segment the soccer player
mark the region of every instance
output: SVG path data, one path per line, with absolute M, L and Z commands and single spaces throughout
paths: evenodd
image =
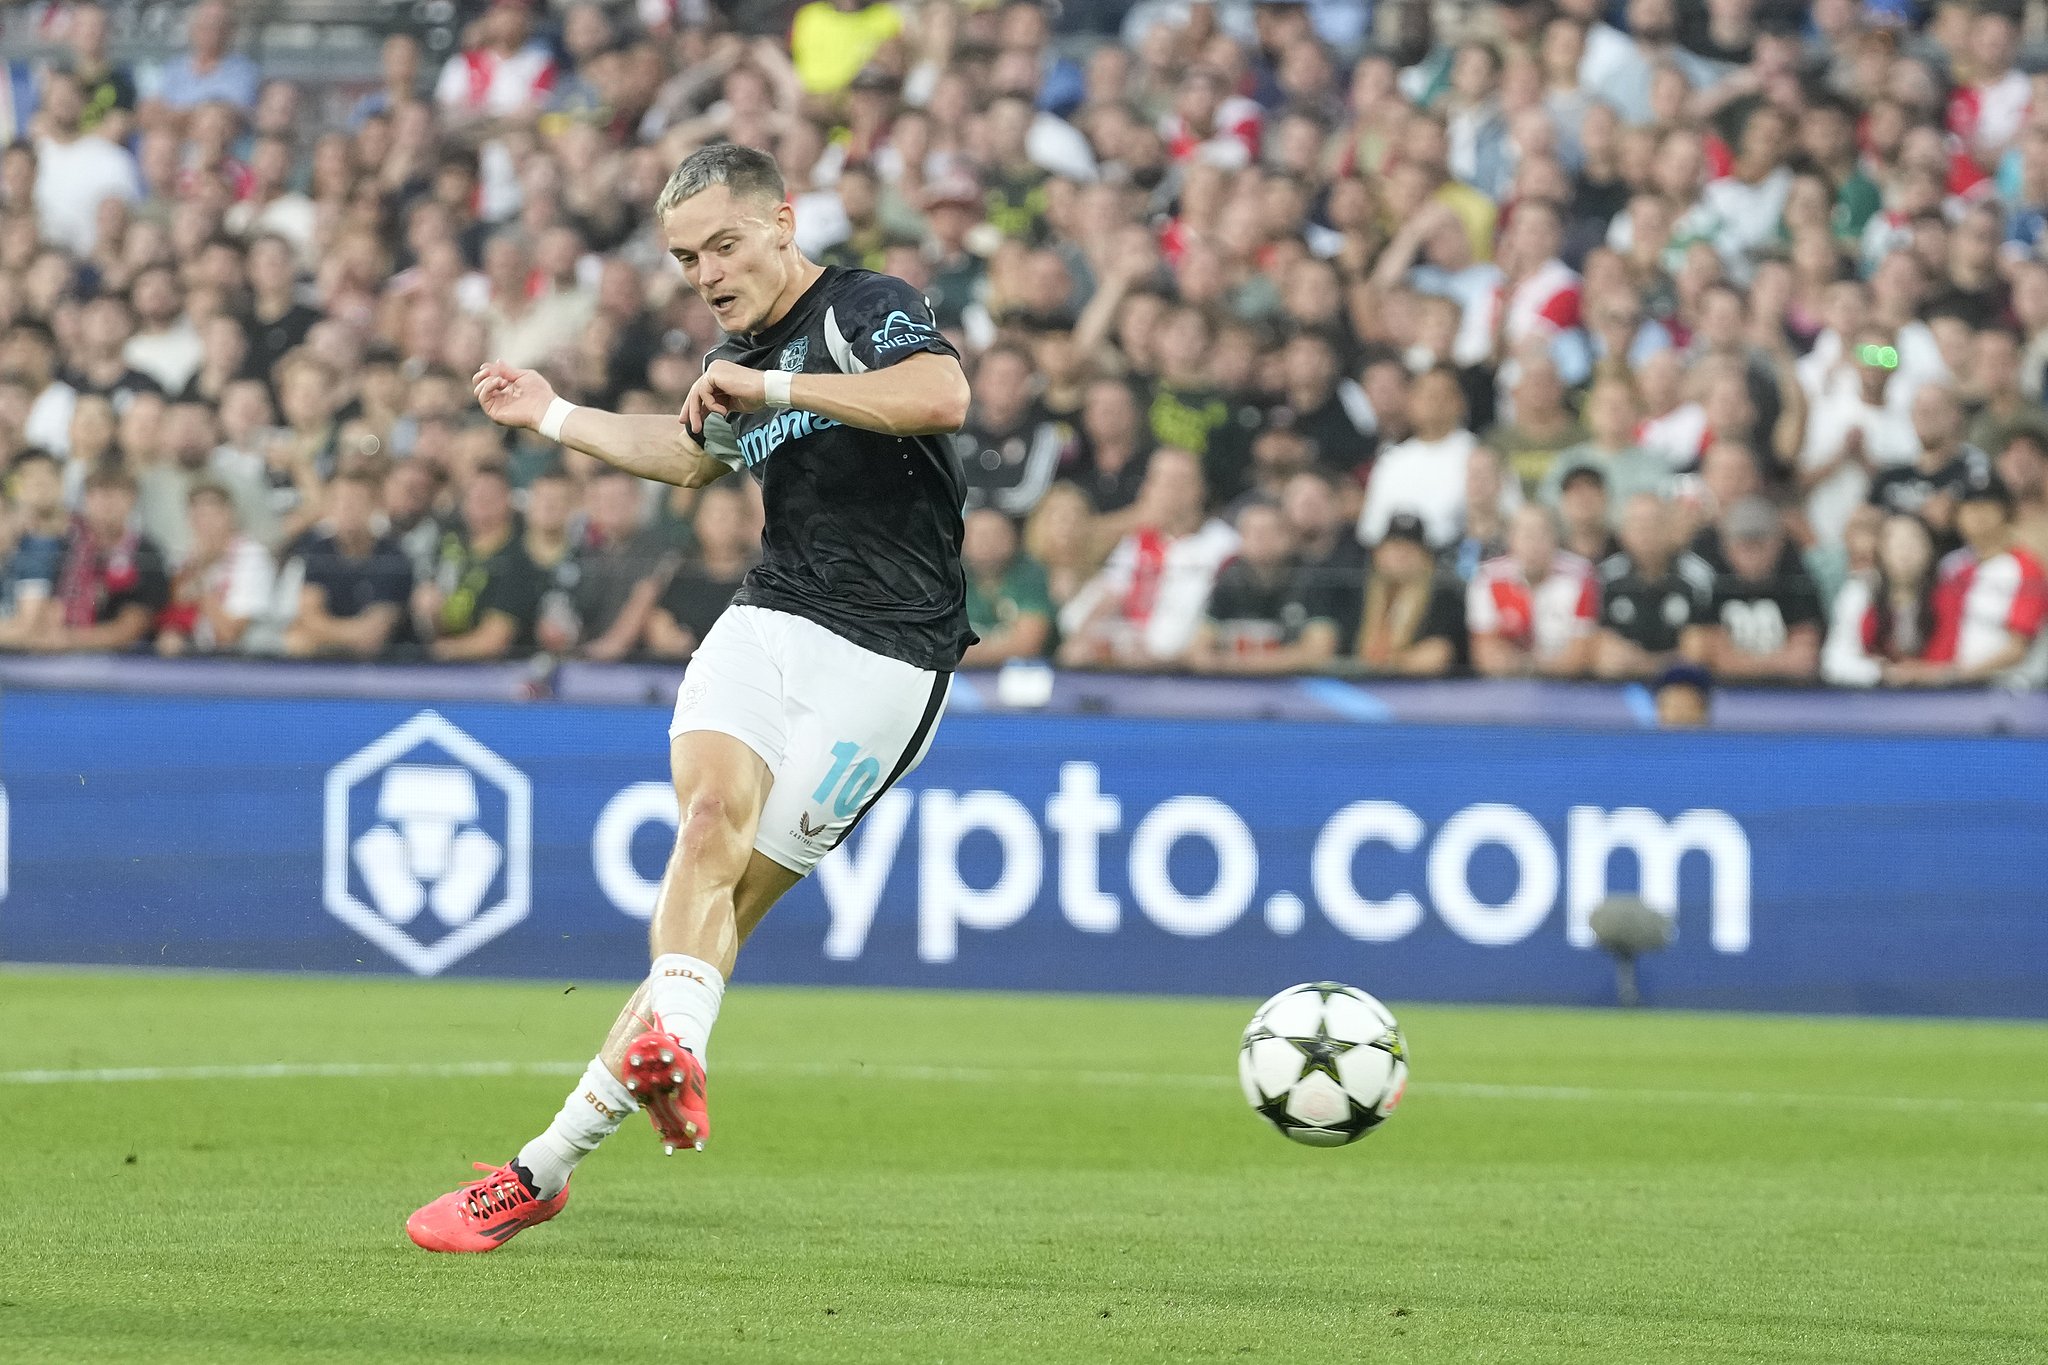
M 744 147 L 720 143 L 691 154 L 675 171 L 655 206 L 673 256 L 728 334 L 685 399 L 680 418 L 618 415 L 567 404 L 538 373 L 487 362 L 474 377 L 477 400 L 494 422 L 535 431 L 641 477 L 693 488 L 743 466 L 761 479 L 766 515 L 762 557 L 695 653 L 668 732 L 680 827 L 649 927 L 653 966 L 555 1119 L 508 1163 L 415 1212 L 406 1227 L 414 1242 L 433 1251 L 487 1251 L 563 1208 L 573 1167 L 642 1106 L 668 1149 L 702 1147 L 710 1132 L 704 1073 L 706 1046 L 738 948 L 779 898 L 838 845 L 884 792 L 922 760 L 946 703 L 954 668 L 975 637 L 968 625 L 961 554 L 965 481 L 947 436 L 964 423 L 970 387 L 923 297 L 895 278 L 809 262 L 793 243 L 794 219 L 774 160 Z

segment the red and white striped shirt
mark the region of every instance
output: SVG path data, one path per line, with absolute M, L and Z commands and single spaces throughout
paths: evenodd
M 436 86 L 436 100 L 441 106 L 495 117 L 512 115 L 541 104 L 556 80 L 556 66 L 548 47 L 536 41 L 507 58 L 488 48 L 469 49 L 448 59 Z
M 1561 550 L 1554 553 L 1548 575 L 1532 588 L 1519 561 L 1509 554 L 1482 562 L 1467 588 L 1467 623 L 1472 636 L 1495 635 L 1518 649 L 1532 652 L 1539 658 L 1550 658 L 1596 629 L 1601 597 L 1592 565 L 1579 556 Z
M 1112 606 L 1116 624 L 1111 631 L 1128 643 L 1130 654 L 1164 660 L 1180 658 L 1192 642 L 1220 569 L 1238 550 L 1238 534 L 1221 520 L 1211 520 L 1195 533 L 1172 538 L 1148 527 L 1128 533 L 1112 552 L 1103 569 L 1060 611 L 1060 628 L 1069 635 L 1079 633 L 1106 599 Z
M 1160 119 L 1158 130 L 1174 162 L 1185 162 L 1198 159 L 1226 170 L 1240 169 L 1255 162 L 1259 156 L 1264 111 L 1257 102 L 1242 96 L 1231 96 L 1222 101 L 1215 114 L 1213 133 L 1206 140 L 1193 132 L 1178 114 L 1168 113 Z
M 1581 277 L 1554 257 L 1539 267 L 1509 291 L 1505 285 L 1496 288 L 1489 298 L 1483 298 L 1480 305 L 1488 309 L 1486 331 L 1488 336 L 1504 326 L 1503 336 L 1510 347 L 1532 338 L 1546 339 L 1581 325 Z
M 2002 77 L 1986 85 L 1960 85 L 1950 93 L 1946 113 L 1950 131 L 1973 147 L 1988 150 L 2002 150 L 2017 136 L 2027 117 L 2031 104 L 2031 81 L 2019 70 L 2008 70 Z
M 1974 551 L 1965 546 L 1942 559 L 1932 603 L 1934 620 L 1924 658 L 1971 669 L 2005 650 L 2011 635 L 2035 641 L 2048 617 L 2048 573 L 2028 551 L 2014 548 L 1980 563 Z

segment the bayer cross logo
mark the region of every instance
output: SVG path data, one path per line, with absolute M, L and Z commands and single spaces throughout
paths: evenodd
M 523 773 L 435 712 L 425 711 L 336 766 L 327 776 L 323 897 L 327 910 L 419 975 L 435 975 L 525 918 L 530 904 L 531 786 Z
M 779 367 L 782 371 L 795 373 L 803 371 L 807 358 L 808 336 L 798 338 L 783 349 L 779 359 Z

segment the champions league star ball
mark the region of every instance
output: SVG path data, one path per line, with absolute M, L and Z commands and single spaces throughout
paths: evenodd
M 1249 1105 L 1290 1140 L 1313 1146 L 1342 1146 L 1365 1136 L 1391 1115 L 1402 1096 L 1408 1073 L 1405 1040 L 1392 1014 L 1374 996 L 1335 981 L 1296 985 L 1273 996 L 1257 1010 L 1243 1036 L 1239 1059 L 1240 1081 Z

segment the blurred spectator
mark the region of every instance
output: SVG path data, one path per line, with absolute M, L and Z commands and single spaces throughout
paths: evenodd
M 1767 102 L 1753 105 L 1742 121 L 1737 153 L 1730 173 L 1708 184 L 1701 202 L 1720 224 L 1713 240 L 1735 282 L 1748 283 L 1754 268 L 1752 252 L 1776 240 L 1794 176 L 1785 159 L 1792 142 L 1792 127 L 1782 110 Z
M 905 17 L 896 5 L 884 3 L 862 6 L 855 0 L 815 0 L 797 8 L 788 34 L 794 66 L 807 91 L 821 96 L 844 90 L 882 47 L 902 31 Z
M 433 509 L 441 486 L 438 471 L 419 458 L 398 463 L 385 480 L 380 513 L 388 535 L 395 541 L 413 567 L 413 577 L 421 582 L 430 579 L 437 570 L 442 541 L 442 526 Z
M 1052 481 L 1067 443 L 1062 427 L 1037 411 L 1032 391 L 1033 359 L 1024 348 L 999 344 L 984 352 L 974 371 L 973 402 L 965 424 L 952 440 L 967 479 L 967 508 L 992 507 L 1010 517 L 1021 519 L 1042 497 Z
M 86 479 L 82 511 L 68 539 L 56 587 L 54 618 L 27 646 L 45 652 L 119 651 L 132 648 L 150 638 L 157 617 L 169 601 L 169 583 L 164 558 L 156 545 L 131 526 L 137 497 L 134 478 L 117 466 L 104 466 Z
M 96 250 L 102 200 L 110 199 L 131 203 L 139 197 L 139 182 L 134 158 L 122 147 L 84 128 L 85 94 L 76 75 L 54 71 L 46 77 L 38 123 L 42 131 L 35 148 L 35 205 L 43 239 L 85 258 Z
M 1046 571 L 1049 597 L 1055 609 L 1063 608 L 1091 580 L 1100 566 L 1104 555 L 1097 549 L 1101 536 L 1092 516 L 1088 496 L 1074 483 L 1063 480 L 1054 484 L 1026 522 L 1023 537 L 1024 551 Z
M 576 579 L 570 595 L 585 657 L 604 662 L 623 658 L 637 647 L 647 629 L 648 620 L 673 571 L 671 543 L 655 528 L 642 526 L 645 507 L 642 480 L 607 466 L 596 471 L 587 483 L 584 540 L 576 555 Z
M 1153 453 L 1138 501 L 1138 527 L 1122 538 L 1100 573 L 1063 606 L 1057 619 L 1062 636 L 1061 660 L 1071 665 L 1108 664 L 1155 667 L 1179 661 L 1190 647 L 1219 570 L 1238 547 L 1237 533 L 1222 522 L 1205 518 L 1206 492 L 1199 457 L 1181 448 L 1163 447 Z
M 501 231 L 485 245 L 483 276 L 489 291 L 488 303 L 481 314 L 489 330 L 491 356 L 515 367 L 542 364 L 568 345 L 589 322 L 595 310 L 595 299 L 579 291 L 556 290 L 535 297 L 530 284 L 534 269 L 533 257 L 519 236 L 509 231 Z
M 384 39 L 380 52 L 381 86 L 357 100 L 350 116 L 350 131 L 357 131 L 368 118 L 391 115 L 417 99 L 420 93 L 421 48 L 418 39 L 409 33 L 392 33 Z
M 1344 517 L 1335 481 L 1327 471 L 1308 469 L 1289 477 L 1280 495 L 1280 505 L 1293 535 L 1297 556 L 1305 572 L 1314 573 L 1330 583 L 1346 587 L 1362 583 L 1368 556 L 1356 537 L 1353 525 Z
M 282 236 L 268 232 L 251 243 L 246 257 L 251 298 L 244 376 L 272 382 L 276 363 L 303 344 L 314 326 L 323 320 L 323 313 L 298 301 L 296 288 L 297 260 L 295 248 Z
M 414 623 L 432 658 L 450 661 L 489 661 L 531 653 L 546 579 L 527 553 L 512 509 L 510 481 L 500 465 L 482 465 L 471 471 L 461 500 L 462 531 L 445 533 L 435 577 L 416 586 L 411 603 Z
M 1133 505 L 1143 480 L 1152 442 L 1150 429 L 1144 424 L 1140 400 L 1126 381 L 1105 377 L 1090 384 L 1086 393 L 1075 457 L 1061 470 L 1061 477 L 1071 481 L 1088 497 L 1095 511 L 1106 514 L 1124 511 Z
M 1642 448 L 1666 459 L 1674 471 L 1684 472 L 1698 464 L 1709 442 L 1708 419 L 1703 405 L 1687 394 L 1683 356 L 1675 349 L 1665 349 L 1648 357 L 1636 371 L 1644 417 L 1635 438 Z
M 531 38 L 530 0 L 490 0 L 483 16 L 471 27 L 477 41 L 446 61 L 435 86 L 435 100 L 454 123 L 529 120 L 537 116 L 558 71 L 548 46 Z
M 131 69 L 108 58 L 108 19 L 105 7 L 94 2 L 70 5 L 65 42 L 71 53 L 70 72 L 78 81 L 83 98 L 82 128 L 117 145 L 126 145 L 132 130 L 138 95 Z
M 71 417 L 78 397 L 74 388 L 57 378 L 57 342 L 50 329 L 41 322 L 22 319 L 9 328 L 0 347 L 0 369 L 21 379 L 31 403 L 19 426 L 21 439 L 61 456 L 69 453 Z
M 1603 471 L 1591 466 L 1581 466 L 1562 476 L 1556 505 L 1560 521 L 1562 548 L 1596 566 L 1622 549 L 1610 526 L 1612 504 Z
M 522 549 L 537 573 L 541 594 L 535 617 L 535 640 L 538 647 L 555 656 L 574 650 L 581 631 L 581 622 L 572 597 L 580 582 L 581 565 L 574 556 L 569 534 L 570 521 L 576 510 L 576 489 L 559 469 L 549 468 L 538 473 L 524 490 Z
M 1910 466 L 1922 453 L 1913 421 L 1886 402 L 1886 391 L 1898 366 L 1898 356 L 1883 328 L 1867 327 L 1854 338 L 1848 356 L 1857 383 L 1832 386 L 1813 406 L 1799 462 L 1799 486 L 1806 494 L 1805 515 L 1813 534 L 1823 545 L 1839 544 L 1850 510 L 1868 498 L 1874 471 Z
M 1654 699 L 1659 725 L 1666 728 L 1694 728 L 1710 724 L 1713 687 L 1713 674 L 1695 665 L 1678 664 L 1665 669 L 1655 682 Z
M 1360 579 L 1354 576 L 1347 582 L 1305 567 L 1295 555 L 1295 531 L 1281 507 L 1265 499 L 1249 502 L 1238 514 L 1239 553 L 1221 568 L 1188 657 L 1196 672 L 1268 674 L 1314 671 L 1335 656 L 1340 621 L 1357 616 Z
M 1455 579 L 1438 576 L 1423 522 L 1413 513 L 1401 512 L 1389 517 L 1384 534 L 1373 550 L 1371 576 L 1367 581 L 1352 654 L 1369 672 L 1412 677 L 1443 677 L 1461 669 L 1466 661 L 1467 632 L 1463 588 Z
M 1689 658 L 1708 667 L 1717 678 L 1807 681 L 1817 677 L 1823 614 L 1817 591 L 1796 558 L 1786 564 L 1787 543 L 1780 514 L 1765 499 L 1752 497 L 1735 504 L 1722 521 L 1722 546 L 1729 567 L 1716 577 L 1708 620 L 1689 627 L 1682 647 Z
M 1549 509 L 1531 504 L 1518 510 L 1509 524 L 1508 553 L 1483 563 L 1467 588 L 1466 617 L 1471 636 L 1472 665 L 1479 674 L 1497 677 L 1580 677 L 1590 671 L 1600 604 L 1600 588 L 1590 563 L 1560 548 L 1557 524 Z
M 205 484 L 226 493 L 236 505 L 236 530 L 247 521 L 269 521 L 269 491 L 237 464 L 215 458 L 217 432 L 212 411 L 202 404 L 180 402 L 169 407 L 164 417 L 161 457 L 145 466 L 138 477 L 140 518 L 143 530 L 174 563 L 182 563 L 190 551 L 199 522 L 190 516 L 190 495 L 195 488 Z
M 1159 322 L 1156 349 L 1160 371 L 1147 414 L 1152 437 L 1157 443 L 1190 451 L 1201 460 L 1203 476 L 1213 504 L 1227 503 L 1243 490 L 1249 459 L 1248 446 L 1235 423 L 1235 415 L 1224 395 L 1210 384 L 1208 374 L 1212 334 L 1209 320 L 1200 308 L 1184 305 L 1169 310 Z
M 130 367 L 122 352 L 132 332 L 132 319 L 125 301 L 115 295 L 101 295 L 80 309 L 78 336 L 71 350 L 75 361 L 63 378 L 77 394 L 109 398 L 117 414 L 124 411 L 136 392 L 159 390 L 155 381 Z
M 1798 381 L 1795 363 L 1780 327 L 1771 332 L 1768 345 L 1759 344 L 1744 294 L 1727 282 L 1713 282 L 1703 288 L 1698 301 L 1698 330 L 1686 357 L 1690 365 L 1701 367 L 1707 375 L 1704 408 L 1715 437 L 1742 440 L 1776 466 L 1796 460 L 1807 413 L 1806 393 Z
M 1476 440 L 1464 426 L 1465 400 L 1454 370 L 1439 365 L 1416 379 L 1409 399 L 1415 435 L 1381 454 L 1373 468 L 1357 530 L 1361 542 L 1376 544 L 1383 539 L 1392 516 L 1404 512 L 1420 518 L 1428 544 L 1445 547 L 1456 539 L 1464 521 L 1467 468 Z M 1502 490 L 1501 504 L 1504 511 L 1520 504 L 1520 486 L 1511 483 Z
M 276 566 L 265 547 L 239 533 L 235 498 L 223 484 L 203 479 L 193 483 L 187 496 L 190 527 L 180 565 L 170 584 L 170 602 L 158 619 L 155 646 L 160 655 L 254 652 L 268 642 L 261 639 L 272 611 Z
M 1310 467 L 1310 444 L 1291 427 L 1276 425 L 1262 431 L 1253 439 L 1248 488 L 1224 510 L 1225 518 L 1234 521 L 1237 513 L 1252 502 L 1278 502 L 1289 480 Z
M 5 493 L 12 515 L 12 541 L 4 565 L 0 565 L 0 648 L 15 648 L 30 644 L 47 631 L 71 522 L 65 507 L 62 465 L 54 456 L 33 446 L 16 456 L 10 468 Z
M 1722 523 L 1736 505 L 1760 494 L 1765 486 L 1759 465 L 1749 446 L 1739 442 L 1716 440 L 1701 459 L 1697 480 L 1697 497 L 1687 506 L 1696 527 L 1688 548 L 1718 573 L 1728 568 Z M 1788 546 L 1787 558 L 1797 557 Z
M 140 270 L 131 287 L 131 300 L 137 319 L 136 330 L 124 347 L 123 355 L 129 365 L 155 380 L 162 392 L 180 394 L 204 361 L 204 344 L 185 311 L 184 298 L 175 272 L 167 266 L 153 265 Z
M 1355 385 L 1341 383 L 1338 348 L 1329 334 L 1305 330 L 1296 334 L 1282 350 L 1280 360 L 1284 386 L 1282 403 L 1265 416 L 1269 430 L 1284 430 L 1302 442 L 1306 459 L 1345 476 L 1367 463 L 1374 426 L 1367 418 L 1368 405 Z
M 1845 524 L 1841 542 L 1831 547 L 1816 542 L 1807 545 L 1801 554 L 1802 563 L 1813 580 L 1824 608 L 1830 609 L 1844 585 L 1852 578 L 1869 576 L 1876 568 L 1877 540 L 1885 514 L 1866 502 L 1854 508 Z
M 962 667 L 986 667 L 1017 658 L 1040 658 L 1049 648 L 1054 611 L 1042 567 L 1021 551 L 1016 525 L 998 510 L 984 507 L 968 512 L 962 554 L 966 570 L 969 623 L 981 640 L 964 655 Z
M 2048 564 L 2048 435 L 2023 428 L 2004 441 L 1996 462 L 1996 471 L 2013 495 L 2015 510 L 2013 533 L 2015 543 L 2044 564 Z
M 1458 540 L 1438 555 L 1442 564 L 1460 580 L 1470 582 L 1485 562 L 1507 552 L 1509 519 L 1502 511 L 1502 497 L 1507 479 L 1499 454 L 1490 446 L 1478 445 L 1467 455 L 1464 522 Z
M 1635 445 L 1638 414 L 1633 386 L 1625 376 L 1610 374 L 1596 381 L 1585 403 L 1591 438 L 1562 452 L 1543 479 L 1540 497 L 1545 507 L 1558 508 L 1565 478 L 1576 469 L 1591 468 L 1598 471 L 1611 499 L 1624 504 L 1639 492 L 1667 498 L 1674 490 L 1669 462 Z
M 1517 202 L 1515 214 L 1503 238 L 1501 259 L 1505 277 L 1492 303 L 1487 328 L 1496 352 L 1518 352 L 1531 340 L 1548 346 L 1577 337 L 1581 322 L 1581 278 L 1558 258 L 1564 242 L 1564 213 L 1558 204 L 1541 198 Z M 1554 350 L 1567 383 L 1583 380 L 1584 370 L 1566 371 L 1562 358 L 1575 354 L 1583 361 L 1585 354 L 1582 343 L 1577 349 Z
M 1963 377 L 1969 421 L 1964 442 L 1990 452 L 2001 447 L 2006 436 L 2023 427 L 2048 436 L 2048 409 L 2035 397 L 2025 396 L 2020 385 L 2021 337 L 2000 323 L 1978 330 L 1972 339 L 1969 372 Z
M 248 111 L 256 106 L 260 75 L 253 61 L 231 50 L 235 36 L 232 9 L 224 0 L 202 0 L 188 14 L 186 38 L 188 52 L 164 65 L 158 77 L 157 98 L 174 111 L 184 111 L 218 99 Z
M 1889 665 L 1924 657 L 1934 623 L 1932 599 L 1937 577 L 1933 535 L 1918 517 L 1904 513 L 1885 515 L 1879 532 L 1875 565 L 1871 573 L 1850 576 L 1836 597 L 1822 657 L 1822 676 L 1836 685 L 1868 687 L 1879 683 Z
M 1587 430 L 1565 405 L 1566 392 L 1556 365 L 1545 348 L 1535 348 L 1525 352 L 1519 362 L 1519 375 L 1512 389 L 1514 421 L 1493 426 L 1485 435 L 1485 442 L 1501 454 L 1527 494 L 1533 495 L 1546 483 L 1560 454 L 1587 441 Z
M 1622 549 L 1596 566 L 1602 586 L 1601 626 L 1595 646 L 1594 669 L 1598 676 L 1613 679 L 1650 679 L 1679 660 L 1680 642 L 1688 628 L 1711 621 L 1715 571 L 1696 555 L 1681 551 L 1676 509 L 1651 494 L 1638 494 L 1624 504 L 1619 536 Z
M 1972 478 L 1959 492 L 1955 520 L 1964 545 L 1941 560 L 1931 601 L 1932 625 L 1921 659 L 1896 662 L 1884 669 L 1884 680 L 1893 685 L 1947 686 L 1992 682 L 2003 686 L 2037 688 L 2048 680 L 2048 650 L 2042 649 L 2044 621 L 2048 621 L 2048 576 L 2039 560 L 2014 544 L 2012 533 L 2013 497 L 1995 472 Z
M 723 612 L 759 553 L 760 537 L 759 514 L 748 492 L 722 481 L 701 490 L 694 520 L 699 557 L 677 569 L 650 615 L 646 633 L 647 652 L 659 658 L 686 658 L 695 651 Z
M 1884 469 L 1872 481 L 1870 500 L 1888 512 L 1905 512 L 1920 516 L 1936 534 L 1937 546 L 1945 551 L 1958 543 L 1954 528 L 1954 504 L 1964 485 L 1982 479 L 1991 466 L 1984 452 L 1963 441 L 1963 413 L 1949 387 L 1932 383 L 1922 386 L 1912 402 L 1911 418 L 1921 448 L 1914 464 Z
M 384 653 L 401 631 L 413 585 L 412 565 L 395 538 L 375 531 L 379 492 L 374 480 L 363 474 L 342 474 L 326 486 L 324 528 L 309 536 L 298 551 L 304 571 L 295 616 L 283 637 L 285 651 L 294 656 L 335 655 L 370 659 Z

